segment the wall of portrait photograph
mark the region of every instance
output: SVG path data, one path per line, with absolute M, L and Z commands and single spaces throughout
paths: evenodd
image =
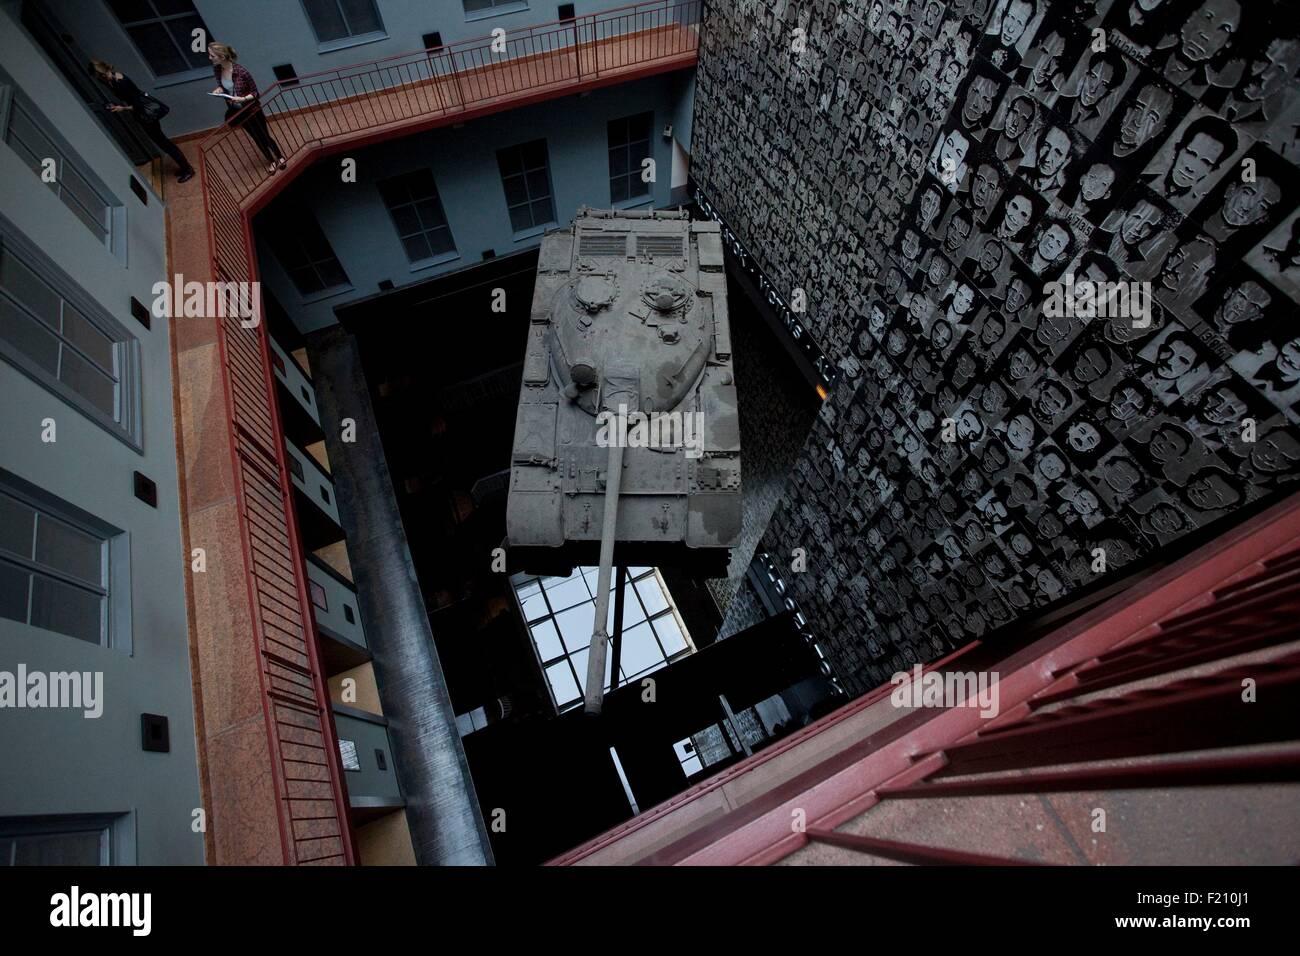
M 1031 612 L 1297 479 L 1300 465 L 1300 19 L 1291 0 L 711 0 L 701 42 L 691 174 L 782 292 L 805 290 L 809 332 L 840 369 L 761 543 L 787 562 L 801 548 L 808 568 L 784 578 L 848 691 L 855 694 Z M 1053 291 L 1085 281 L 1133 292 L 1118 315 L 1052 307 Z

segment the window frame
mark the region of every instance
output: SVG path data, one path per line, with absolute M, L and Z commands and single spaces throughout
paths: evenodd
M 197 17 L 210 43 L 212 39 L 212 33 L 195 2 L 191 0 L 191 4 L 194 8 L 193 13 L 160 14 L 152 0 L 147 0 L 155 15 L 150 19 L 132 21 L 128 24 L 121 19 L 110 3 L 106 1 L 105 6 L 111 19 L 118 27 L 158 86 L 167 86 L 199 80 L 211 76 L 212 72 L 210 65 L 201 65 L 173 73 L 159 73 L 144 51 L 131 33 L 129 27 L 150 24 L 163 24 L 167 21 L 181 19 L 192 15 Z M 164 25 L 165 34 L 175 43 L 176 39 Z
M 386 39 L 389 37 L 377 0 L 369 0 L 379 25 L 378 29 L 359 34 L 349 33 L 345 36 L 329 40 L 323 40 L 318 31 L 309 4 L 313 0 L 300 0 L 304 15 L 317 42 L 318 52 L 325 53 Z M 333 3 L 346 26 L 351 29 L 346 13 L 342 8 L 340 0 L 316 0 L 316 2 Z
M 75 641 L 81 646 L 92 646 L 132 654 L 131 559 L 129 532 L 106 522 L 7 471 L 0 469 L 0 492 L 54 520 L 101 541 L 101 585 L 103 598 L 100 640 L 96 643 L 33 624 L 0 617 L 3 622 Z M 20 557 L 9 551 L 0 551 L 3 561 L 55 580 L 91 590 L 84 582 L 54 568 L 40 564 L 31 557 Z M 27 615 L 30 619 L 30 594 Z
M 629 208 L 653 201 L 653 183 L 641 181 L 639 160 L 633 168 L 630 160 L 628 173 L 608 175 L 611 207 L 619 208 Z M 615 118 L 607 121 L 607 164 L 610 153 L 617 149 L 631 149 L 634 143 L 639 143 L 643 140 L 631 140 L 631 121 L 646 118 L 645 154 L 642 158 L 654 159 L 654 110 L 649 110 L 627 116 Z M 624 179 L 628 181 L 629 191 L 627 196 L 619 200 L 614 199 L 614 184 L 616 179 Z M 617 123 L 625 124 L 628 138 L 616 145 L 612 142 L 612 127 Z M 630 186 L 634 183 L 639 187 L 644 187 L 644 192 L 632 194 Z
M 526 11 L 530 9 L 528 0 L 490 0 L 487 7 L 472 11 L 466 8 L 463 0 L 461 0 L 462 11 L 466 22 L 470 22 Z
M 313 211 L 296 206 L 284 210 L 278 220 L 280 226 L 266 230 L 266 241 L 280 268 L 305 305 L 355 290 L 351 279 L 328 236 Z M 285 259 L 283 242 L 294 241 L 298 251 L 305 254 L 306 263 L 318 280 L 322 279 L 319 267 L 329 260 L 312 258 L 302 238 L 301 230 L 291 234 L 287 233 L 282 224 L 295 216 L 309 219 L 329 249 L 331 258 L 344 278 L 342 283 L 308 292 L 303 290 L 294 274 L 302 267 L 290 268 Z
M 459 259 L 460 255 L 433 171 L 427 168 L 420 168 L 379 180 L 376 184 L 376 188 L 393 224 L 396 234 L 409 263 L 412 272 Z M 445 230 L 450 248 L 442 253 L 434 252 L 431 256 L 412 260 L 406 249 L 406 240 L 417 235 L 424 237 L 432 253 L 433 245 L 428 236 L 440 230 Z M 419 213 L 418 204 L 432 197 L 442 217 L 442 225 L 431 229 L 426 228 Z M 397 210 L 408 207 L 413 210 L 420 228 L 416 233 L 403 234 L 397 218 Z M 432 188 L 431 196 L 418 200 L 407 181 L 426 175 Z M 400 203 L 390 204 L 388 197 L 384 195 L 385 187 L 392 188 L 400 183 L 407 197 Z
M 557 224 L 555 194 L 551 173 L 548 141 L 543 137 L 496 149 L 499 177 L 503 190 L 508 220 L 515 241 L 534 237 L 541 234 L 548 228 Z M 531 205 L 541 200 L 532 198 L 527 181 L 529 173 L 545 170 L 548 190 L 546 197 L 550 207 L 550 218 L 542 222 L 533 221 Z M 511 204 L 506 186 L 507 178 L 522 178 L 527 197 L 523 203 Z M 538 143 L 542 145 L 546 161 L 544 167 L 528 167 L 523 157 L 523 150 Z M 511 214 L 515 208 L 528 207 L 531 226 L 516 230 Z M 502 160 L 503 154 L 519 153 L 521 172 L 508 174 L 504 171 Z
M 100 840 L 98 866 L 118 866 L 131 864 L 129 846 L 133 841 L 126 831 L 130 828 L 129 814 L 79 814 L 59 816 L 0 817 L 0 838 L 17 838 L 48 835 L 67 835 L 83 833 L 98 833 Z M 0 859 L 0 869 L 12 865 Z
M 0 68 L 0 140 L 37 179 L 43 186 L 49 187 L 59 201 L 76 220 L 119 260 L 126 260 L 126 208 L 116 195 L 88 165 L 39 108 L 5 72 Z M 36 170 L 31 170 L 26 158 L 10 140 L 13 117 L 18 111 L 48 141 L 56 156 L 59 162 L 59 174 L 55 183 L 45 183 Z M 80 209 L 91 212 L 74 192 L 64 188 L 64 167 L 70 167 L 104 206 L 105 211 L 104 236 L 100 237 L 75 211 L 64 196 L 65 191 Z
M 117 385 L 116 411 L 111 415 L 16 347 L 0 337 L 0 357 L 143 456 L 142 407 L 143 393 L 141 344 L 136 336 L 88 294 L 5 217 L 0 214 L 0 256 L 12 255 L 59 297 L 61 314 L 65 302 L 78 312 L 96 330 L 114 343 Z M 33 321 L 42 324 L 17 298 L 0 288 L 0 298 L 6 298 Z M 70 347 L 81 356 L 81 350 L 65 340 L 62 331 L 55 333 L 46 327 L 59 341 L 61 349 Z
M 574 658 L 586 652 L 588 648 L 569 649 L 562 630 L 556 622 L 558 616 L 574 609 L 590 605 L 594 616 L 595 595 L 556 610 L 544 581 L 555 576 L 519 574 L 511 577 L 511 590 L 547 690 L 558 714 L 574 708 L 582 703 L 585 673 L 579 674 Z M 634 574 L 630 568 L 626 586 L 631 589 L 631 599 L 640 609 L 642 617 L 629 623 L 625 614 L 624 635 L 643 624 L 649 624 L 651 638 L 660 655 L 659 662 L 633 672 L 622 666 L 615 688 L 626 686 L 695 653 L 697 648 L 657 567 L 639 567 Z M 578 690 L 577 699 L 558 701 L 548 670 L 561 663 L 566 664 Z M 544 658 L 532 631 L 532 626 L 550 621 L 562 650 L 561 654 Z M 670 654 L 665 649 L 655 622 L 672 618 L 685 647 Z M 531 619 L 526 615 L 520 595 L 521 589 L 531 584 L 539 584 L 538 592 L 547 612 Z M 666 605 L 652 613 L 641 596 L 640 586 L 644 582 L 654 582 Z M 588 567 L 593 577 L 598 579 L 598 568 Z M 593 581 L 586 587 L 589 593 L 595 585 Z M 610 611 L 612 615 L 613 598 L 611 594 Z M 587 574 L 575 567 L 575 573 Z M 617 587 L 617 581 L 612 581 L 612 589 Z

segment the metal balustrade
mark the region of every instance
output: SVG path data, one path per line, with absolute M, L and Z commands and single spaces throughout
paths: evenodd
M 255 282 L 258 274 L 250 217 L 314 160 L 330 151 L 375 142 L 550 98 L 694 65 L 704 0 L 657 0 L 545 25 L 277 82 L 245 111 L 262 111 L 288 162 L 288 169 L 273 176 L 244 130 L 225 125 L 200 142 L 198 152 L 212 281 Z M 234 313 L 218 319 L 217 336 L 230 429 L 229 437 L 261 679 L 285 863 L 355 863 L 337 740 L 314 633 L 299 521 L 295 513 L 265 323 L 250 328 Z
M 338 140 L 353 142 L 358 134 L 410 126 L 412 130 L 449 120 L 564 94 L 570 91 L 634 78 L 643 71 L 654 72 L 694 64 L 703 0 L 655 0 L 546 25 L 526 27 L 477 39 L 279 81 L 243 112 L 261 111 L 288 161 Z M 202 142 L 200 150 L 206 185 L 216 182 L 238 205 L 273 176 L 247 134 L 228 125 Z

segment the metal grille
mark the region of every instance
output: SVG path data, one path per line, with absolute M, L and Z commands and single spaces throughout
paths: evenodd
M 625 257 L 627 248 L 627 233 L 595 233 L 579 236 L 579 256 L 586 257 Z
M 685 257 L 683 237 L 672 235 L 655 236 L 651 235 L 637 235 L 636 252 L 638 256 L 646 255 L 656 258 L 668 258 L 681 259 Z

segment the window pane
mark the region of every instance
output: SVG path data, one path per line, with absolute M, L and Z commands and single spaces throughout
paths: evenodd
M 6 837 L 0 837 L 0 865 L 43 866 L 95 866 L 103 863 L 103 849 L 107 834 L 100 832 L 31 834 Z
M 564 649 L 560 641 L 557 629 L 550 619 L 539 622 L 530 629 L 542 661 L 549 661 L 564 654 Z
M 621 666 L 628 675 L 635 674 L 654 666 L 664 659 L 648 623 L 643 622 L 631 628 L 625 629 L 623 639 L 624 644 L 621 655 Z
M 547 172 L 543 169 L 527 173 L 527 186 L 529 198 L 534 200 L 549 196 L 549 182 Z
M 550 199 L 548 198 L 531 204 L 532 216 L 534 225 L 539 225 L 548 223 L 554 220 L 554 216 Z
M 522 599 L 522 605 L 524 616 L 526 621 L 534 621 L 546 616 L 548 612 L 546 604 L 539 590 L 532 595 Z
M 619 176 L 611 179 L 610 187 L 611 195 L 611 201 L 617 203 L 629 198 L 627 177 Z
M 493 0 L 463 0 L 464 8 L 465 12 L 474 12 L 487 9 L 493 6 Z
M 317 266 L 325 288 L 334 288 L 348 284 L 348 277 L 339 263 L 332 259 Z
M 403 243 L 409 263 L 414 263 L 422 261 L 432 257 L 430 247 L 423 234 L 418 234 L 404 239 Z
M 319 42 L 328 42 L 346 37 L 348 33 L 346 24 L 335 0 L 306 0 L 305 5 Z
M 538 140 L 521 146 L 524 164 L 527 169 L 545 168 L 547 164 L 547 155 L 546 144 L 544 140 Z
M 567 650 L 571 653 L 575 651 L 589 646 L 593 627 L 594 606 L 589 603 L 556 615 L 555 621 Z
M 557 612 L 588 600 L 592 597 L 580 573 L 576 573 L 568 579 L 550 579 L 543 583 L 552 608 Z
M 392 209 L 394 222 L 400 236 L 407 236 L 419 231 L 421 224 L 414 206 L 407 204 Z
M 183 72 L 189 68 L 188 61 L 184 58 L 164 26 L 160 23 L 153 22 L 127 28 L 128 33 L 155 74 L 162 76 Z
M 38 127 L 35 121 L 27 112 L 25 108 L 17 105 L 12 109 L 9 134 L 17 137 L 37 161 L 37 169 L 39 173 L 41 160 L 57 157 L 58 153 L 52 143 Z
M 669 604 L 656 577 L 652 576 L 635 583 L 637 590 L 649 616 L 653 616 L 663 610 L 668 609 Z
M 307 266 L 290 271 L 290 275 L 301 294 L 308 295 L 320 291 L 324 288 L 314 268 Z
M 442 255 L 454 251 L 455 247 L 449 229 L 444 227 L 436 230 L 427 235 L 433 255 Z
M 508 206 L 513 207 L 528 201 L 528 196 L 523 175 L 519 176 L 511 176 L 502 180 Z
M 22 262 L 7 252 L 0 252 L 0 286 L 53 330 L 58 331 L 60 314 L 60 297 Z
M 186 59 L 189 69 L 197 69 L 203 67 L 210 67 L 205 44 L 198 51 L 194 51 L 194 30 L 205 30 L 205 24 L 198 15 L 179 17 L 166 23 L 168 30 Z
M 628 152 L 626 147 L 617 147 L 609 150 L 609 175 L 616 176 L 626 175 L 628 171 Z
M 66 384 L 96 407 L 111 417 L 117 420 L 116 387 L 115 381 L 72 350 L 65 347 L 62 351 L 62 358 L 59 378 Z
M 357 36 L 377 32 L 382 29 L 378 13 L 372 0 L 340 0 L 352 36 Z
M 106 241 L 108 232 L 104 222 L 76 201 L 70 192 L 66 191 L 61 193 L 61 198 L 64 203 L 91 231 L 101 241 Z
M 562 706 L 580 697 L 580 692 L 566 659 L 546 668 L 547 677 L 552 689 L 557 706 Z
M 646 140 L 649 138 L 652 113 L 643 113 L 628 119 L 628 141 Z
M 0 617 L 26 624 L 29 587 L 31 576 L 29 572 L 0 559 Z
M 103 585 L 102 563 L 103 553 L 103 541 L 49 516 L 41 515 L 37 522 L 35 561 L 96 586 Z
M 103 600 L 100 596 L 38 574 L 34 575 L 32 586 L 31 624 L 95 644 L 101 643 L 102 631 L 102 608 Z
M 435 199 L 426 199 L 419 202 L 417 206 L 420 221 L 425 230 L 445 225 L 445 219 L 439 202 Z
M 93 360 L 104 370 L 111 373 L 115 371 L 114 352 L 115 342 L 104 334 L 79 312 L 70 306 L 65 305 L 64 314 L 64 338 Z
M 158 14 L 165 16 L 193 12 L 195 11 L 194 3 L 190 0 L 152 0 L 153 5 Z
M 656 619 L 652 622 L 664 651 L 670 657 L 686 650 L 688 646 L 682 634 L 675 617 L 671 613 Z
M 0 494 L 0 548 L 25 558 L 32 557 L 33 543 L 34 513 L 29 506 L 7 495 Z
M 0 338 L 52 375 L 58 371 L 59 342 L 50 331 L 21 311 L 8 300 L 0 297 Z
M 109 0 L 110 6 L 117 17 L 124 23 L 153 18 L 154 12 L 149 0 Z

